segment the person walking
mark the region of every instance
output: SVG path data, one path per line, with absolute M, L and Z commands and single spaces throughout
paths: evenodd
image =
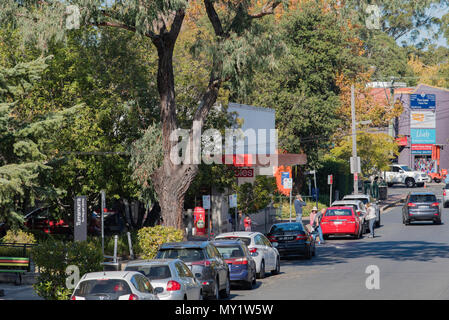
M 302 223 L 303 207 L 307 205 L 306 202 L 304 202 L 301 196 L 301 195 L 298 194 L 295 199 L 294 204 L 296 215 L 296 222 Z
M 365 219 L 368 220 L 369 224 L 370 233 L 369 238 L 373 238 L 375 237 L 374 232 L 374 226 L 376 219 L 377 216 L 376 215 L 375 209 L 369 202 L 367 205 L 367 214 Z
M 318 209 L 317 207 L 313 207 L 312 212 L 310 215 L 310 225 L 312 226 L 313 230 L 313 237 L 315 241 L 316 239 L 316 235 L 318 234 L 320 240 L 319 240 L 318 244 L 323 244 L 325 243 L 320 224 L 321 223 L 321 219 L 324 214 L 326 210 L 326 209 L 323 208 L 320 213 L 318 213 Z
M 252 221 L 250 217 L 248 216 L 250 215 L 246 215 L 245 220 L 244 218 L 244 223 L 245 231 L 250 232 L 251 232 L 251 227 Z

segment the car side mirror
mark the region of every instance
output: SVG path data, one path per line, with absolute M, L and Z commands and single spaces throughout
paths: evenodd
M 157 287 L 154 289 L 154 293 L 157 295 L 163 292 L 165 290 L 161 287 Z

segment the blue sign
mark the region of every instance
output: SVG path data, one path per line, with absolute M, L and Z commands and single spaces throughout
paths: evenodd
M 284 187 L 284 179 L 289 178 L 290 178 L 290 176 L 289 172 L 281 172 L 281 183 Z
M 410 105 L 411 109 L 435 109 L 436 107 L 436 95 L 434 94 L 411 94 L 410 97 Z
M 435 144 L 436 142 L 436 130 L 434 129 L 410 129 L 412 144 Z
M 432 151 L 430 150 L 412 150 L 412 154 L 417 155 L 432 155 Z

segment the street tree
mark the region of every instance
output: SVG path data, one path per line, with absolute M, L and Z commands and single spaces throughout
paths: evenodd
M 175 164 L 171 161 L 170 153 L 178 142 L 170 139 L 171 134 L 178 128 L 173 56 L 174 49 L 189 9 L 195 9 L 202 18 L 207 17 L 213 35 L 206 41 L 210 60 L 209 80 L 191 120 L 201 129 L 210 111 L 216 101 L 219 89 L 227 80 L 237 89 L 241 80 L 257 65 L 263 64 L 272 65 L 274 60 L 273 51 L 275 47 L 257 20 L 271 14 L 284 0 L 269 0 L 263 3 L 253 4 L 250 0 L 232 1 L 215 1 L 211 0 L 197 1 L 178 0 L 156 1 L 109 1 L 95 0 L 91 1 L 77 0 L 68 1 L 46 0 L 30 0 L 23 6 L 22 1 L 6 0 L 0 4 L 0 22 L 3 26 L 8 23 L 20 28 L 25 38 L 30 39 L 46 50 L 49 39 L 59 40 L 64 38 L 68 4 L 77 6 L 72 8 L 68 17 L 73 23 L 70 27 L 77 26 L 77 14 L 81 26 L 86 25 L 122 29 L 136 33 L 151 40 L 158 53 L 157 86 L 160 102 L 160 115 L 162 135 L 163 157 L 162 164 L 151 175 L 151 180 L 156 191 L 166 225 L 181 228 L 184 196 L 198 171 L 198 164 L 194 163 Z M 189 130 L 192 139 L 193 130 Z

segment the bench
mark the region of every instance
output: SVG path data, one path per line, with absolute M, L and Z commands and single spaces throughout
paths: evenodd
M 22 278 L 21 274 L 29 271 L 30 262 L 30 258 L 16 257 L 0 257 L 0 272 L 3 273 L 15 273 L 17 276 L 16 280 L 16 284 L 20 285 L 22 282 Z

